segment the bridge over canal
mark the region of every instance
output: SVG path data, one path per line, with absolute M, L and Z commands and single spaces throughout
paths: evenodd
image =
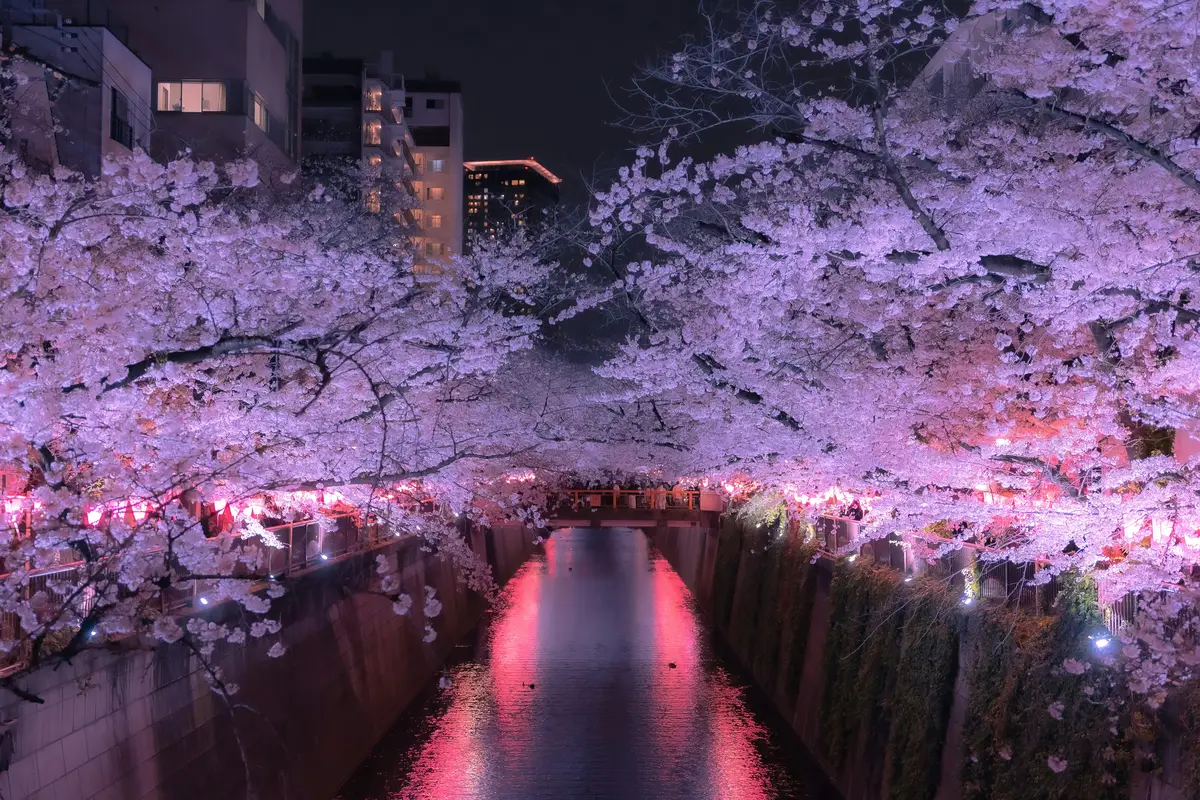
M 617 527 L 628 528 L 692 527 L 707 521 L 715 523 L 717 517 L 724 507 L 724 497 L 718 492 L 657 489 L 586 489 L 570 491 L 568 501 L 552 511 L 548 521 L 551 528 Z

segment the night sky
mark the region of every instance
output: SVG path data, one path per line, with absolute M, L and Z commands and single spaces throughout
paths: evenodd
M 611 126 L 621 116 L 608 93 L 624 89 L 637 69 L 698 25 L 698 0 L 436 0 L 417 3 L 400 0 L 306 0 L 305 56 L 317 56 L 327 51 L 336 56 L 373 58 L 382 49 L 393 50 L 395 67 L 411 79 L 431 74 L 462 82 L 464 92 L 465 144 L 467 160 L 535 157 L 563 179 L 565 199 L 580 200 L 585 180 L 630 160 L 631 132 Z

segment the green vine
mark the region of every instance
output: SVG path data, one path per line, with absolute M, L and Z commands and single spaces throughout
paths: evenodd
M 807 653 L 807 649 L 817 585 L 816 570 L 811 563 L 817 551 L 815 540 L 794 538 L 788 542 L 782 554 L 784 582 L 784 595 L 781 600 L 781 631 L 779 672 L 782 676 L 782 692 L 789 708 L 795 708 Z
M 923 800 L 936 794 L 942 750 L 946 737 L 957 664 L 958 639 L 953 620 L 956 600 L 944 583 L 932 580 L 902 583 L 894 570 L 876 568 L 869 562 L 852 565 L 845 559 L 836 566 L 831 593 L 831 620 L 825 655 L 825 682 L 821 711 L 822 739 L 830 762 L 840 771 L 848 762 L 865 771 L 873 786 L 887 785 L 887 796 L 895 800 Z M 869 757 L 886 753 L 885 759 Z
M 1092 582 L 1073 575 L 1060 576 L 1051 615 L 1041 615 L 978 598 L 978 571 L 966 575 L 964 588 L 931 574 L 903 582 L 894 570 L 877 567 L 866 557 L 836 564 L 829 597 L 830 619 L 824 648 L 820 716 L 821 748 L 834 770 L 853 769 L 872 794 L 894 800 L 924 800 L 938 793 L 956 678 L 961 675 L 965 690 L 964 761 L 960 766 L 964 800 L 1125 800 L 1134 766 L 1155 771 L 1190 797 L 1200 793 L 1200 687 L 1177 689 L 1159 714 L 1150 713 L 1141 698 L 1130 696 L 1121 674 L 1096 658 L 1094 638 L 1106 635 Z M 812 565 L 817 546 L 810 536 L 789 534 L 780 505 L 762 498 L 725 518 L 720 535 L 713 582 L 714 613 L 718 627 L 760 684 L 792 709 L 800 692 L 814 607 L 824 567 Z M 980 600 L 963 614 L 963 593 Z M 1166 772 L 1156 761 L 1160 754 L 1170 760 Z
M 887 633 L 898 626 L 883 624 L 889 600 L 897 582 L 895 573 L 866 565 L 856 568 L 843 559 L 835 568 L 831 594 L 831 619 L 825 654 L 825 682 L 821 708 L 821 728 L 827 757 L 839 771 L 855 747 L 859 732 L 870 724 L 862 718 L 865 712 L 869 713 L 880 699 L 885 681 L 873 673 L 871 664 L 883 664 L 884 650 L 895 647 Z
M 1091 581 L 1063 575 L 1056 616 L 1038 616 L 1007 607 L 985 607 L 972 616 L 966 667 L 970 691 L 965 732 L 964 796 L 966 800 L 1113 799 L 1127 797 L 1135 731 L 1140 725 L 1130 714 L 1121 674 L 1094 660 L 1091 637 L 1104 628 Z M 1071 674 L 1063 667 L 1067 658 L 1090 667 L 1083 675 Z
M 957 600 L 943 583 L 918 579 L 911 587 L 905 608 L 904 645 L 896 669 L 897 676 L 892 695 L 892 722 L 888 744 L 889 762 L 889 796 L 895 800 L 915 800 L 934 796 L 939 781 L 942 749 L 946 739 L 955 678 L 958 669 L 959 639 L 955 622 Z

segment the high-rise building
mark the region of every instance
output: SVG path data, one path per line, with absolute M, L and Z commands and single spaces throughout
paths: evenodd
M 305 168 L 339 177 L 352 176 L 358 180 L 353 190 L 358 191 L 368 212 L 392 214 L 408 236 L 416 227 L 419 200 L 416 196 L 417 169 L 413 140 L 405 119 L 405 89 L 403 77 L 393 72 L 391 53 L 384 51 L 376 63 L 326 56 L 304 60 L 303 147 Z
M 467 247 L 475 238 L 490 238 L 524 228 L 537 228 L 545 219 L 548 211 L 558 204 L 560 179 L 533 158 L 512 160 L 473 161 L 464 163 L 464 177 L 466 204 L 466 225 Z
M 5 47 L 26 57 L 19 67 L 25 78 L 13 86 L 12 145 L 28 164 L 44 172 L 60 165 L 92 177 L 100 175 L 104 158 L 130 154 L 134 147 L 147 147 L 153 124 L 151 106 L 153 93 L 150 68 L 122 42 L 123 30 L 107 14 L 67 18 L 55 10 L 27 0 L 0 0 L 0 13 Z
M 415 239 L 419 255 L 426 267 L 435 269 L 453 256 L 462 253 L 463 233 L 463 108 L 461 85 L 457 82 L 429 78 L 406 81 L 406 101 L 405 114 L 415 146 L 414 156 L 418 173 L 415 188 L 422 202 L 418 220 L 420 230 Z
M 223 160 L 244 156 L 252 157 L 269 172 L 292 169 L 300 154 L 302 0 L 45 0 L 68 16 L 94 13 L 102 6 L 126 26 L 128 46 L 150 66 L 154 83 L 155 128 L 150 147 L 156 158 L 169 159 L 188 148 L 196 157 Z

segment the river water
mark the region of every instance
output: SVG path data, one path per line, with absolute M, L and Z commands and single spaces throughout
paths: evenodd
M 683 582 L 641 532 L 627 529 L 571 529 L 555 532 L 542 554 L 527 562 L 505 588 L 498 603 L 429 688 L 412 704 L 342 789 L 338 800 L 446 800 L 461 798 L 526 800 L 588 798 L 755 800 L 762 798 L 835 798 L 790 730 L 720 649 Z M 440 676 L 451 680 L 448 688 L 439 687 Z

